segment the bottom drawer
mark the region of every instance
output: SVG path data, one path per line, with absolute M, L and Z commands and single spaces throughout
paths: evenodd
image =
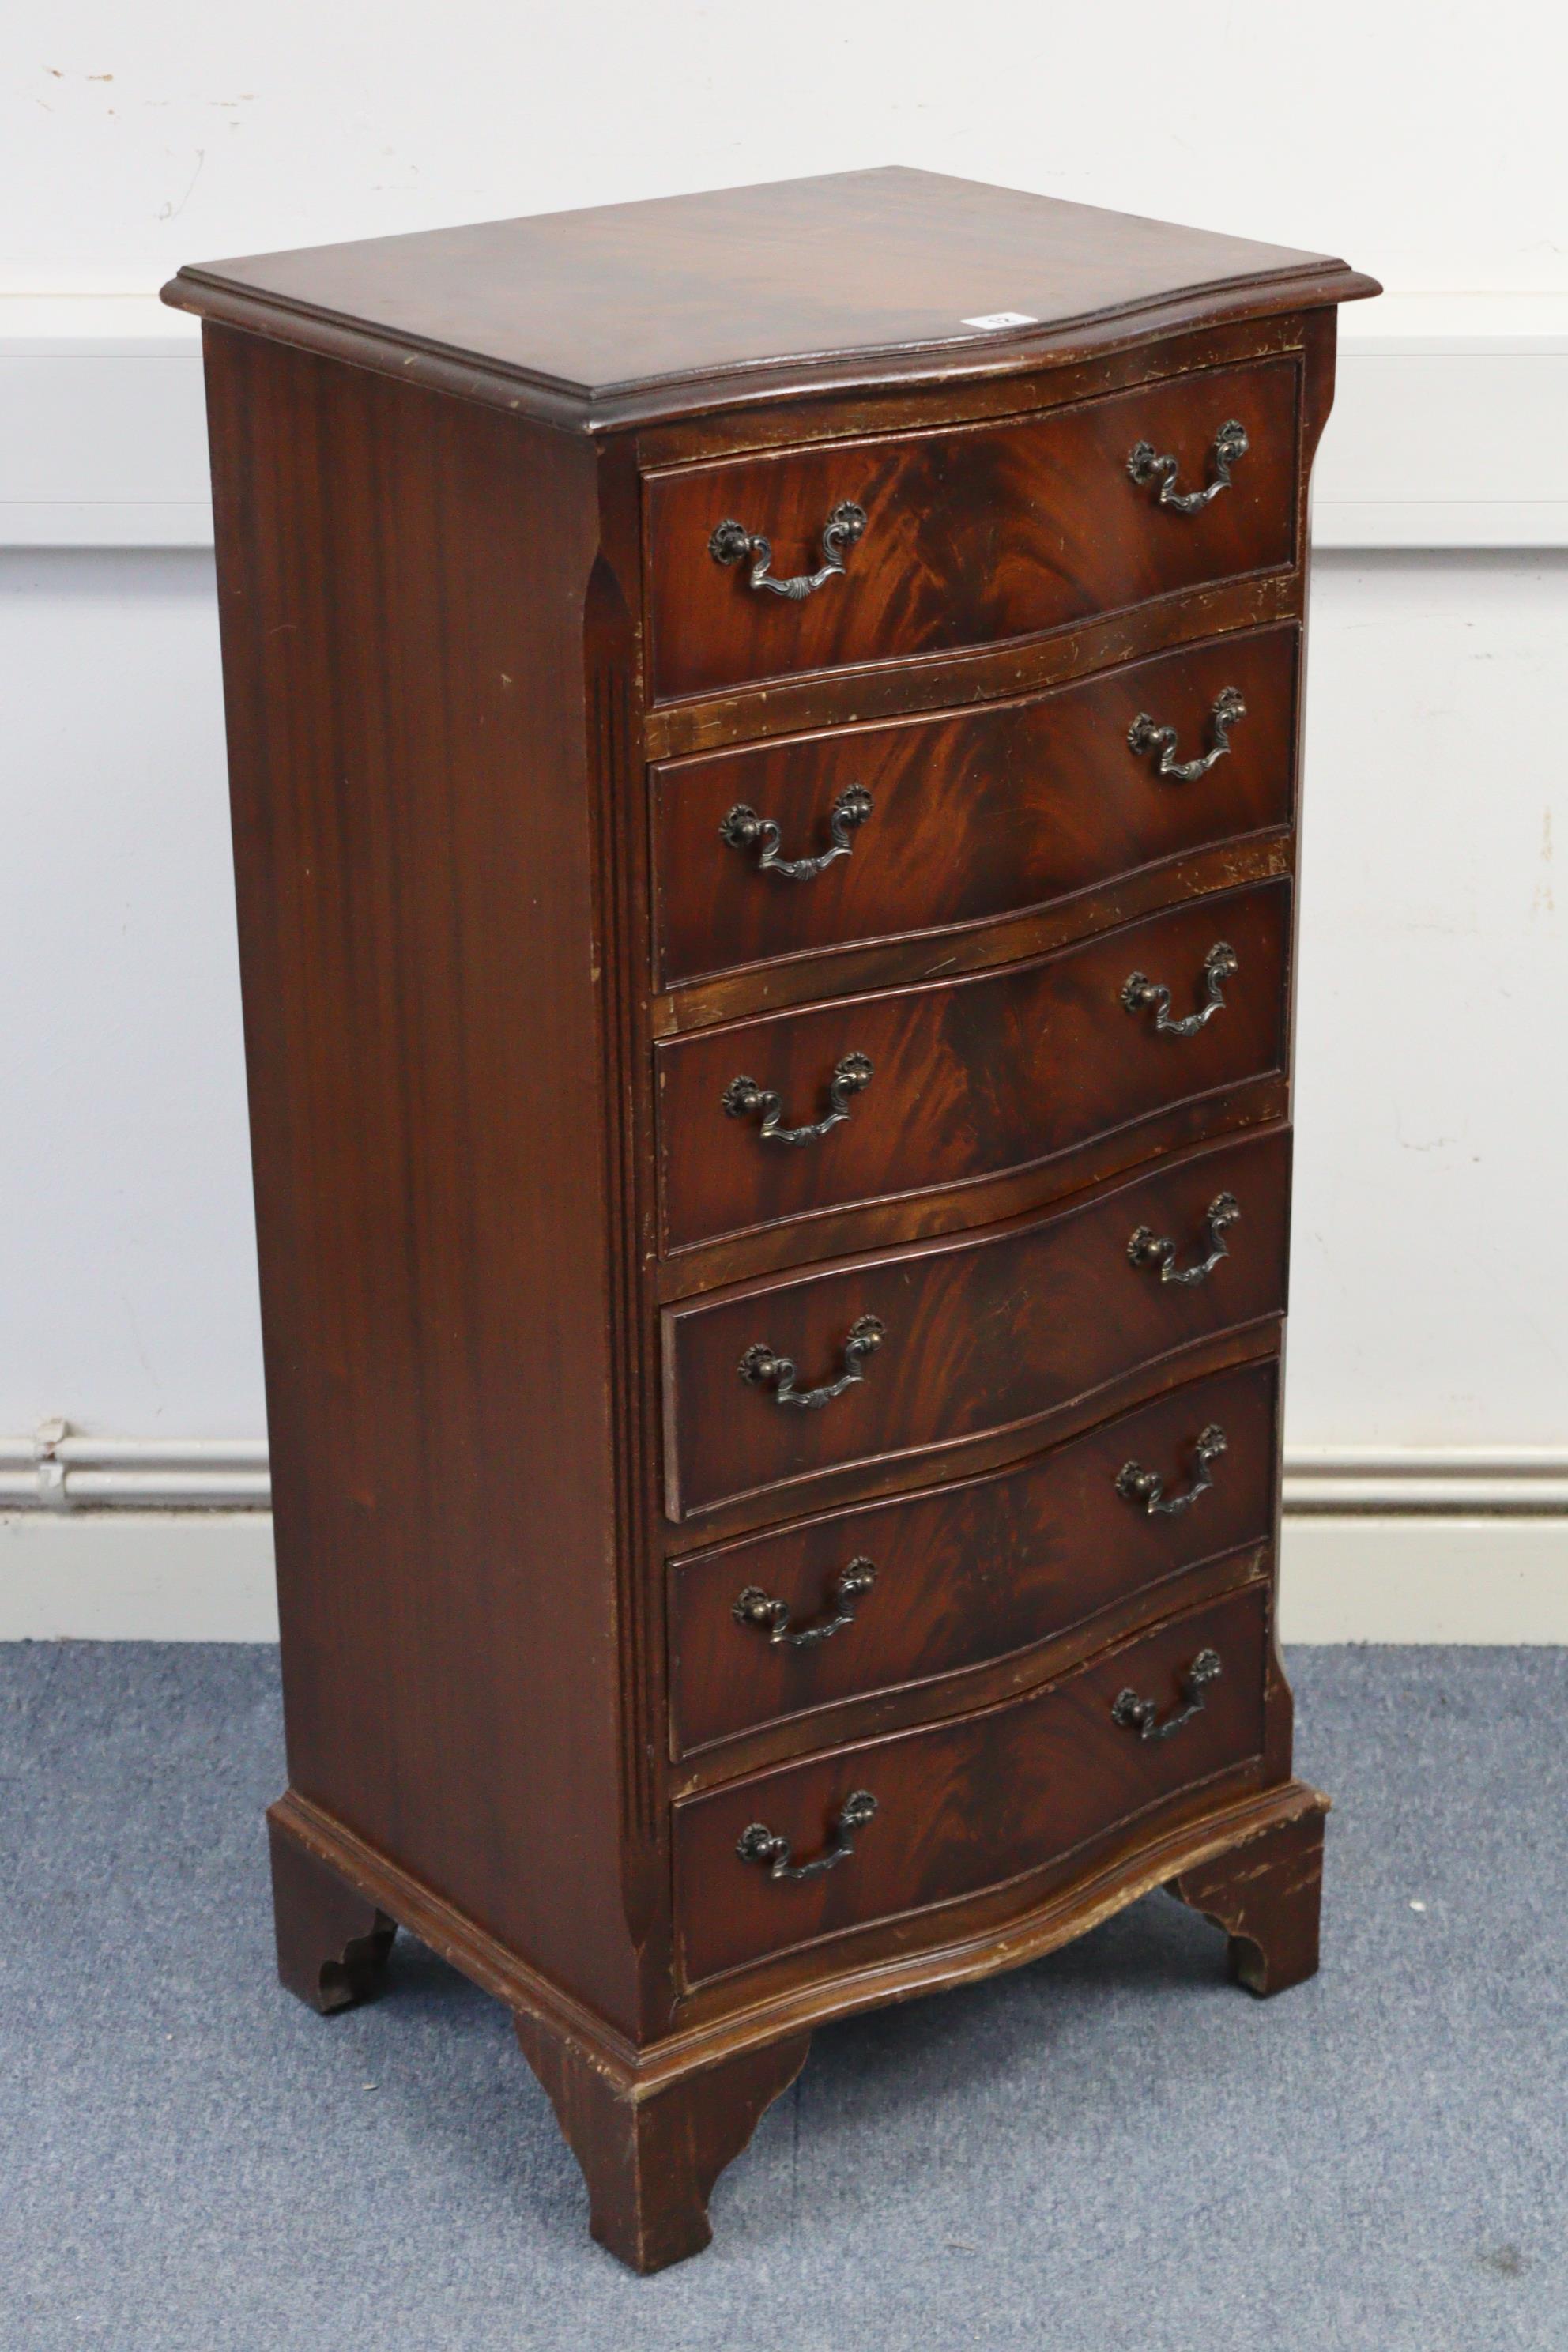
M 1028 1696 L 959 1718 L 759 1774 L 675 1807 L 678 1926 L 688 1985 L 830 1936 L 995 1887 L 1039 1867 L 1215 1776 L 1262 1756 L 1269 1588 L 1262 1582 L 1148 1630 Z

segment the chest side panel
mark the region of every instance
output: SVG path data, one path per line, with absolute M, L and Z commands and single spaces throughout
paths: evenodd
M 601 1090 L 562 1076 L 599 1067 L 601 1038 L 583 689 L 584 603 L 597 543 L 592 453 L 566 436 L 247 336 L 208 329 L 208 383 L 290 1771 L 294 1787 L 540 1968 L 614 2013 L 627 2005 L 619 1901 L 606 1175 Z

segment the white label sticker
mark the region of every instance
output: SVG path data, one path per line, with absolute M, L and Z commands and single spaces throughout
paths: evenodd
M 1033 315 L 1006 311 L 997 313 L 963 319 L 960 323 L 975 329 L 993 331 L 1039 323 Z

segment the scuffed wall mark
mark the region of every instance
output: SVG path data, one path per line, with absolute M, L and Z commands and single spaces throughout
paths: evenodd
M 383 182 L 372 184 L 372 193 L 399 192 L 413 187 L 419 176 L 419 166 L 408 161 L 404 167 L 411 176 L 401 182 Z M 395 147 L 387 146 L 380 151 L 383 155 L 397 161 L 399 152 Z
M 1543 812 L 1540 860 L 1543 870 L 1533 893 L 1531 905 L 1531 918 L 1541 916 L 1549 917 L 1554 914 L 1555 905 L 1552 869 L 1554 852 L 1552 809 L 1549 805 Z
M 1445 1150 L 1457 1144 L 1460 1139 L 1458 1136 L 1438 1134 L 1424 1139 L 1417 1139 L 1405 1133 L 1399 1106 L 1395 1104 L 1394 1108 L 1394 1128 L 1396 1141 L 1400 1149 L 1409 1151 L 1423 1152 Z
M 161 221 L 177 217 L 184 208 L 205 165 L 205 150 L 196 150 L 196 165 L 184 194 L 177 204 L 167 202 L 160 209 L 157 216 Z

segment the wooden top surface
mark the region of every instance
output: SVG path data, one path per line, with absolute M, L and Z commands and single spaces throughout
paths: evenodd
M 754 380 L 742 393 L 864 379 L 868 362 L 940 358 L 942 367 L 1055 347 L 1089 325 L 1184 322 L 1376 291 L 1335 259 L 931 173 L 894 167 L 186 266 L 164 293 L 174 304 L 328 349 L 326 322 L 382 342 L 458 358 L 538 387 L 571 413 L 643 407 L 651 388 Z M 973 323 L 1005 312 L 1026 322 L 999 329 Z

